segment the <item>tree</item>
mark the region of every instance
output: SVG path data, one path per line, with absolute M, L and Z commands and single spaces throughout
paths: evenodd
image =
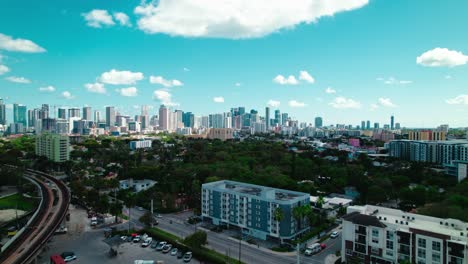
M 206 232 L 202 231 L 196 231 L 196 232 L 189 236 L 184 239 L 184 244 L 185 244 L 190 247 L 195 248 L 200 248 L 207 243 L 207 236 Z
M 118 202 L 115 202 L 111 204 L 110 209 L 110 213 L 115 216 L 115 222 L 117 222 L 117 216 L 121 214 L 122 212 L 123 207 L 122 203 Z
M 152 214 L 150 213 L 152 212 L 146 212 L 146 213 L 142 215 L 139 219 L 139 221 L 146 225 L 146 226 L 150 226 L 152 222 L 153 218 Z
M 274 210 L 274 214 L 273 216 L 275 221 L 280 222 L 281 222 L 284 217 L 284 213 L 282 209 L 280 208 L 282 207 L 278 207 Z

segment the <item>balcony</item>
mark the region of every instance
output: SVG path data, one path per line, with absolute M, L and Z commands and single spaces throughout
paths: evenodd
M 364 227 L 359 227 L 355 229 L 355 233 L 366 235 L 366 228 Z
M 361 235 L 357 235 L 355 238 L 355 242 L 362 244 L 366 244 L 366 237 Z

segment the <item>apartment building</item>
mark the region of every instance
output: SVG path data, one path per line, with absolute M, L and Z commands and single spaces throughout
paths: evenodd
M 308 230 L 309 226 L 306 223 L 305 219 L 299 220 L 294 218 L 292 212 L 295 207 L 309 204 L 309 194 L 244 183 L 224 180 L 215 182 L 202 184 L 202 217 L 205 219 L 210 219 L 214 225 L 226 225 L 238 227 L 244 234 L 265 240 L 268 237 L 280 239 L 293 239 L 298 235 Z M 281 218 L 274 217 L 279 210 L 282 216 Z
M 394 209 L 369 205 L 363 206 L 351 206 L 347 208 L 347 215 L 343 216 L 342 249 L 343 262 L 348 263 L 369 263 L 390 264 L 404 262 L 419 264 L 468 264 L 468 223 L 453 219 L 445 219 L 409 213 Z
M 436 130 L 412 130 L 408 131 L 408 138 L 411 140 L 416 140 L 435 141 L 442 141 L 446 140 L 446 136 L 447 132 L 446 131 Z
M 40 156 L 44 156 L 51 160 L 55 162 L 64 162 L 69 160 L 70 156 L 69 141 L 69 137 L 65 135 L 51 134 L 46 133 L 36 136 L 36 142 L 35 151 L 36 155 Z

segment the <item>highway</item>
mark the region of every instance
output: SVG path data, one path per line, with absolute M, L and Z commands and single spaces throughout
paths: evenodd
M 26 169 L 24 177 L 28 178 L 36 183 L 40 186 L 42 201 L 35 214 L 25 227 L 23 232 L 18 235 L 13 242 L 0 256 L 0 263 L 9 264 L 29 263 L 34 262 L 37 255 L 63 221 L 67 213 L 70 200 L 70 195 L 68 189 L 63 182 L 58 180 L 53 177 L 41 172 Z M 56 188 L 56 192 L 52 191 Z

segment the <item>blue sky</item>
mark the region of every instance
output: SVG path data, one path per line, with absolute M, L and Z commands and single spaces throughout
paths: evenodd
M 33 108 L 43 103 L 60 106 L 90 106 L 101 111 L 105 105 L 115 105 L 122 113 L 135 114 L 140 105 L 151 105 L 153 114 L 162 102 L 199 115 L 225 111 L 236 106 L 258 109 L 263 115 L 268 104 L 302 121 L 311 122 L 315 116 L 323 116 L 325 124 L 359 124 L 362 119 L 387 124 L 393 112 L 397 121 L 408 127 L 429 127 L 447 123 L 454 127 L 468 125 L 468 35 L 466 30 L 468 1 L 454 0 L 448 5 L 443 1 L 369 0 L 332 1 L 328 0 L 274 1 L 253 1 L 239 0 L 227 5 L 228 0 L 161 0 L 157 3 L 126 0 L 104 1 L 50 1 L 26 1 L 4 0 L 0 4 L 0 95 L 8 104 L 21 103 Z

